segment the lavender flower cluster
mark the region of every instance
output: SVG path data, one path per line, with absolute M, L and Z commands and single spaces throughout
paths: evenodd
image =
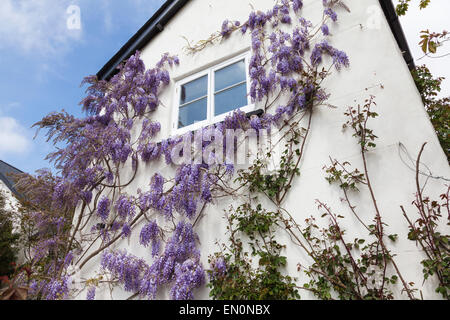
M 172 283 L 171 293 L 172 299 L 193 299 L 193 291 L 204 283 L 204 270 L 199 260 L 200 252 L 196 247 L 197 237 L 193 231 L 191 224 L 184 222 L 180 222 L 176 227 L 172 236 L 168 241 L 162 254 L 156 257 L 154 263 L 150 266 L 146 264 L 144 260 L 127 253 L 126 251 L 106 252 L 103 254 L 101 262 L 102 268 L 108 271 L 120 282 L 124 285 L 124 291 L 139 293 L 143 296 L 153 299 L 155 298 L 158 290 L 161 286 Z M 158 237 L 158 226 L 154 223 L 150 223 L 143 228 L 141 232 L 141 243 L 146 245 L 152 240 Z
M 160 130 L 159 122 L 146 119 L 142 122 L 142 128 L 138 150 L 133 149 L 131 139 L 131 131 L 135 122 L 134 119 L 150 114 L 159 104 L 158 94 L 162 87 L 168 85 L 170 81 L 170 76 L 164 65 L 172 66 L 179 64 L 178 58 L 165 53 L 154 69 L 146 70 L 138 52 L 119 67 L 119 72 L 109 81 L 98 81 L 95 76 L 88 77 L 82 82 L 90 85 L 87 90 L 88 95 L 81 103 L 89 116 L 79 119 L 65 113 L 52 113 L 35 125 L 48 130 L 47 136 L 56 142 L 67 141 L 66 146 L 52 153 L 48 157 L 62 174 L 57 177 L 51 177 L 53 186 L 52 206 L 60 208 L 64 205 L 72 207 L 76 206 L 80 200 L 89 203 L 92 199 L 91 190 L 104 178 L 111 184 L 115 178 L 109 169 L 99 164 L 98 159 L 109 159 L 116 164 L 125 163 L 137 152 L 148 158 L 152 153 L 147 146 Z M 36 178 L 42 181 L 49 181 L 51 173 L 42 170 Z M 49 199 L 36 199 L 36 204 L 41 204 Z M 113 116 L 121 113 L 120 120 Z M 44 193 L 48 195 L 48 185 Z
M 194 232 L 190 223 L 181 221 L 177 225 L 172 236 L 167 242 L 163 253 L 156 258 L 154 262 L 144 275 L 141 293 L 154 299 L 159 286 L 174 282 L 171 293 L 173 299 L 192 299 L 194 289 L 198 288 L 203 284 L 204 278 L 204 270 L 200 262 L 200 251 L 196 248 L 197 236 Z
M 38 281 L 36 280 L 32 280 L 29 286 L 29 293 L 28 291 L 29 296 L 34 296 L 41 295 L 43 299 L 48 300 L 64 300 L 69 297 L 70 289 L 69 284 L 71 280 L 70 276 L 65 276 L 60 279 L 53 278 L 49 280 L 42 280 Z
M 93 286 L 89 288 L 87 292 L 86 299 L 87 300 L 94 300 L 95 298 L 96 291 L 96 287 L 94 286 Z
M 210 266 L 209 275 L 211 280 L 212 280 L 223 277 L 226 274 L 227 270 L 227 266 L 224 256 L 219 256 L 221 257 L 217 257 L 210 262 Z
M 151 243 L 152 251 L 152 257 L 154 257 L 159 254 L 160 250 L 160 245 L 161 241 L 160 236 L 160 231 L 158 226 L 156 222 L 152 221 L 148 223 L 141 229 L 140 236 L 140 244 L 146 247 Z
M 184 215 L 191 219 L 195 217 L 198 211 L 199 204 L 211 201 L 211 190 L 215 181 L 215 177 L 208 173 L 206 164 L 187 164 L 179 167 L 176 172 L 173 186 L 169 192 L 163 193 L 164 178 L 158 174 L 154 175 L 151 182 L 150 191 L 139 194 L 138 200 L 141 210 L 147 210 L 151 208 L 159 212 L 167 218 L 172 218 L 174 210 Z
M 149 268 L 143 259 L 140 259 L 130 254 L 125 251 L 121 251 L 111 252 L 106 251 L 102 256 L 101 263 L 102 268 L 109 271 L 110 273 L 122 283 L 124 284 L 124 290 L 131 292 L 139 292 L 141 284 L 141 275 L 144 270 Z

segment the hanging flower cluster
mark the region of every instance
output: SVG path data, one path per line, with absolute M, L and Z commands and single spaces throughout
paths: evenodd
M 105 252 L 102 257 L 102 268 L 110 272 L 112 276 L 124 285 L 125 291 L 133 292 L 137 292 L 144 296 L 155 299 L 158 289 L 162 286 L 169 283 L 174 282 L 171 292 L 172 299 L 193 299 L 193 290 L 200 287 L 204 281 L 204 271 L 199 260 L 200 253 L 196 246 L 197 237 L 192 228 L 191 224 L 184 222 L 180 222 L 176 227 L 173 235 L 167 243 L 163 254 L 157 257 L 151 266 L 147 265 L 145 261 L 123 251 Z M 158 226 L 154 223 L 150 223 L 141 230 L 141 243 L 146 246 L 150 241 L 154 241 L 158 233 Z

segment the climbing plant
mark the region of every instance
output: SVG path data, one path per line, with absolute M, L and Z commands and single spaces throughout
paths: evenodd
M 355 239 L 349 242 L 345 238 L 345 231 L 339 222 L 344 216 L 333 213 L 332 209 L 317 199 L 318 208 L 324 212 L 322 216 L 329 218 L 329 227 L 321 231 L 315 224 L 313 217 L 307 220 L 307 227 L 304 231 L 305 237 L 312 244 L 312 248 L 316 257 L 313 265 L 305 271 L 312 278 L 306 286 L 313 289 L 316 296 L 326 299 L 332 298 L 332 293 L 336 293 L 340 299 L 393 299 L 393 294 L 389 284 L 396 284 L 400 278 L 404 291 L 410 299 L 414 299 L 414 291 L 411 287 L 414 283 L 407 283 L 395 261 L 394 256 L 389 249 L 386 240 L 396 242 L 398 235 L 394 234 L 386 235 L 387 224 L 383 221 L 382 213 L 378 205 L 369 173 L 366 155 L 370 150 L 376 147 L 376 142 L 377 137 L 369 126 L 369 121 L 379 115 L 372 110 L 376 104 L 372 95 L 363 105 L 356 108 L 350 107 L 345 113 L 347 120 L 343 126 L 344 130 L 351 130 L 359 145 L 363 169 L 351 169 L 351 163 L 330 159 L 331 165 L 324 167 L 328 175 L 326 178 L 329 183 L 337 183 L 344 194 L 343 200 L 347 205 L 349 210 L 365 230 L 371 239 Z M 368 189 L 375 214 L 370 224 L 364 221 L 353 202 L 350 195 L 350 191 L 359 192 L 362 187 Z M 390 265 L 394 268 L 395 274 L 388 275 L 387 270 Z M 317 231 L 322 232 L 322 239 L 317 236 Z
M 223 250 L 210 257 L 211 269 L 207 271 L 211 279 L 208 285 L 211 289 L 210 296 L 216 299 L 235 300 L 285 300 L 299 298 L 298 290 L 294 280 L 289 276 L 282 274 L 280 270 L 286 266 L 287 258 L 280 253 L 284 247 L 276 241 L 275 234 L 280 219 L 276 213 L 268 212 L 258 203 L 254 209 L 248 202 L 235 209 L 233 207 L 226 216 L 228 224 L 227 229 L 229 233 L 229 245 L 221 244 Z M 245 237 L 248 237 L 248 242 L 244 241 Z M 256 258 L 255 264 L 252 258 Z M 245 250 L 248 245 L 249 251 Z
M 402 276 L 385 241 L 396 241 L 396 235 L 386 235 L 382 215 L 377 206 L 367 168 L 366 153 L 375 146 L 376 136 L 367 125 L 368 120 L 378 115 L 370 109 L 375 98 L 368 99 L 364 106 L 348 110 L 346 126 L 358 140 L 364 171 L 347 171 L 347 164 L 333 160 L 327 169 L 329 182 L 338 182 L 346 197 L 348 188 L 358 189 L 361 184 L 369 190 L 376 214 L 371 225 L 362 224 L 371 239 L 367 243 L 359 238 L 347 244 L 335 213 L 321 201 L 319 207 L 331 221 L 321 240 L 313 232 L 316 227 L 312 218 L 303 228 L 284 205 L 295 180 L 300 179 L 301 167 L 317 108 L 330 107 L 324 80 L 334 72 L 341 72 L 350 65 L 347 54 L 329 44 L 332 25 L 338 21 L 338 13 L 350 10 L 341 0 L 322 0 L 323 14 L 319 24 L 314 24 L 302 16 L 303 3 L 299 0 L 280 0 L 267 12 L 253 10 L 246 21 L 223 21 L 221 30 L 198 42 L 187 41 L 186 53 L 194 54 L 234 37 L 244 37 L 251 41 L 250 78 L 250 98 L 264 112 L 259 116 L 236 111 L 220 122 L 179 136 L 158 139 L 162 127 L 154 113 L 163 103 L 159 96 L 171 82 L 169 70 L 181 64 L 178 57 L 165 52 L 154 67 L 147 68 L 137 52 L 119 66 L 117 74 L 107 81 L 91 76 L 86 78 L 87 96 L 81 103 L 87 117 L 77 118 L 63 111 L 50 114 L 35 124 L 38 129 L 45 130 L 48 140 L 61 147 L 47 156 L 59 173 L 42 170 L 33 175 L 23 175 L 17 186 L 28 200 L 30 224 L 33 228 L 27 272 L 19 272 L 14 281 L 29 288 L 28 297 L 34 299 L 65 299 L 78 297 L 95 299 L 97 288 L 109 288 L 111 292 L 118 286 L 130 294 L 130 299 L 137 297 L 153 299 L 167 295 L 173 299 L 193 299 L 198 288 L 209 286 L 211 297 L 217 299 L 298 299 L 300 290 L 308 290 L 323 300 L 338 297 L 344 299 L 393 299 L 390 285 L 399 279 L 408 298 L 414 299 L 414 289 Z M 201 257 L 202 252 L 197 230 L 204 216 L 215 203 L 226 197 L 234 199 L 235 205 L 226 212 L 227 238 L 209 258 L 210 266 L 204 266 Z M 241 167 L 229 159 L 218 161 L 231 149 L 233 157 L 239 150 L 239 142 L 232 148 L 226 134 L 231 131 L 262 138 L 269 132 L 271 143 L 255 152 L 255 160 Z M 298 287 L 296 279 L 287 274 L 286 245 L 277 238 L 283 233 L 314 262 L 311 267 L 298 266 L 309 278 L 308 283 Z M 121 243 L 137 239 L 147 255 L 143 258 L 117 246 Z M 132 189 L 133 184 L 143 171 L 150 172 L 146 188 Z M 99 268 L 86 279 L 82 277 L 83 271 L 94 265 Z M 184 149 L 179 146 L 200 136 L 200 140 Z M 181 156 L 186 159 L 200 155 L 200 161 L 178 161 Z M 395 268 L 393 275 L 385 271 L 388 265 Z M 350 210 L 358 216 L 347 198 Z M 168 167 L 163 176 L 161 165 Z M 282 150 L 279 156 L 275 151 L 278 147 Z
M 450 35 L 448 31 L 444 30 L 440 32 L 430 32 L 428 28 L 427 30 L 421 30 L 420 40 L 419 44 L 421 48 L 423 53 L 427 56 L 438 58 L 448 56 L 448 53 L 440 56 L 436 56 L 438 48 L 443 46 L 445 42 L 450 41 Z M 408 10 L 411 0 L 398 0 L 396 8 L 396 12 L 398 16 L 405 16 Z M 419 8 L 423 9 L 427 8 L 430 4 L 432 0 L 421 0 L 418 3 Z
M 396 7 L 396 11 L 399 16 L 405 15 L 409 8 L 409 7 L 411 0 L 398 0 L 398 3 Z M 430 4 L 431 0 L 420 0 L 419 4 L 419 8 L 422 9 L 426 8 L 429 4 Z
M 415 68 L 412 72 L 413 78 L 420 93 L 425 107 L 438 137 L 440 143 L 446 155 L 449 162 L 450 162 L 450 115 L 450 97 L 439 98 L 438 96 L 441 91 L 441 86 L 442 82 L 445 78 L 442 77 L 434 78 L 429 69 L 424 65 Z
M 415 221 L 410 218 L 402 205 L 401 209 L 409 227 L 408 239 L 416 242 L 427 257 L 421 261 L 423 268 L 424 281 L 434 277 L 439 281 L 435 291 L 443 296 L 443 298 L 449 299 L 450 289 L 450 262 L 449 247 L 450 235 L 441 233 L 440 226 L 443 225 L 450 226 L 450 209 L 449 202 L 450 186 L 447 186 L 446 192 L 440 195 L 441 202 L 431 199 L 424 194 L 424 186 L 422 187 L 420 183 L 420 162 L 426 143 L 424 143 L 419 152 L 416 162 L 416 196 L 413 204 L 417 210 L 418 216 Z

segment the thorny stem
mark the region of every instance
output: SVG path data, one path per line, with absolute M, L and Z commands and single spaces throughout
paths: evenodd
M 367 116 L 364 122 L 363 129 L 361 133 L 361 138 L 363 143 L 361 143 L 361 154 L 363 162 L 364 169 L 364 173 L 366 178 L 367 184 L 376 213 L 377 227 L 377 232 L 376 234 L 382 247 L 384 252 L 383 258 L 387 264 L 386 257 L 388 254 L 391 262 L 394 268 L 395 268 L 396 272 L 399 277 L 408 296 L 412 300 L 416 299 L 415 298 L 412 293 L 412 292 L 407 283 L 404 279 L 394 259 L 390 254 L 384 243 L 383 236 L 384 236 L 383 227 L 383 223 L 381 219 L 381 216 L 374 193 L 369 175 L 366 157 L 365 139 L 366 135 L 366 128 L 367 122 L 369 117 Z

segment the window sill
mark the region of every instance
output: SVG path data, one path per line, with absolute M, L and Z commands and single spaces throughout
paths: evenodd
M 203 127 L 207 126 L 224 122 L 225 118 L 224 116 L 224 119 L 211 123 L 207 124 L 205 120 L 200 123 L 196 123 L 197 126 L 192 125 L 184 128 L 178 129 L 172 134 L 167 138 L 172 138 L 177 137 L 184 134 L 188 132 L 194 133 L 197 130 Z M 257 109 L 252 111 L 246 112 L 246 117 L 249 118 L 254 115 L 258 116 L 256 117 L 261 117 L 264 113 L 265 112 L 261 109 Z M 157 145 L 159 147 L 161 146 L 161 142 L 158 142 Z M 229 114 L 224 114 L 226 115 L 230 114 L 228 113 Z

